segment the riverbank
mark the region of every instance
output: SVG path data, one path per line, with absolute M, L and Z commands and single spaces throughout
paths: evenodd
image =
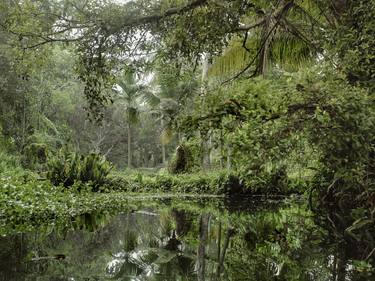
M 243 183 L 240 178 L 233 174 L 222 172 L 203 174 L 169 175 L 165 174 L 144 174 L 135 172 L 129 173 L 114 173 L 109 176 L 105 185 L 99 187 L 99 192 L 92 192 L 92 186 L 88 184 L 77 183 L 68 188 L 53 186 L 49 181 L 38 178 L 37 174 L 24 172 L 16 175 L 0 174 L 0 185 L 2 189 L 0 196 L 0 228 L 11 225 L 17 226 L 18 231 L 26 231 L 30 227 L 37 225 L 42 225 L 47 221 L 53 220 L 57 221 L 95 211 L 114 209 L 128 210 L 137 207 L 133 204 L 135 200 L 151 200 L 175 197 L 223 197 L 253 195 L 262 194 L 253 191 Z M 275 187 L 262 195 L 287 195 L 298 192 L 292 189 L 287 193 L 283 194 Z
M 217 195 L 233 196 L 238 195 L 280 195 L 303 194 L 307 188 L 307 183 L 303 181 L 283 178 L 277 178 L 272 176 L 255 177 L 250 180 L 242 177 L 236 173 L 224 171 L 173 175 L 171 174 L 157 174 L 137 172 L 124 173 L 124 172 L 113 173 L 108 177 L 107 182 L 100 190 L 106 192 L 118 191 L 147 193 L 152 192 L 190 193 L 202 194 L 203 193 Z

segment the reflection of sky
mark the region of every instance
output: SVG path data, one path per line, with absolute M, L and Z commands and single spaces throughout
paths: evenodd
M 148 277 L 153 276 L 155 272 L 157 273 L 158 266 L 155 263 L 147 264 L 143 262 L 142 258 L 150 252 L 146 250 L 136 250 L 129 253 L 123 251 L 113 254 L 113 259 L 107 263 L 106 269 L 106 273 L 111 277 L 115 277 L 116 274 L 118 274 L 126 262 L 133 264 L 142 269 L 142 275 Z M 139 279 L 134 279 L 137 280 Z

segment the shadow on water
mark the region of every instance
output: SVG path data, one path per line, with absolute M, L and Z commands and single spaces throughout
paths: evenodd
M 87 213 L 60 224 L 50 227 L 48 231 L 7 235 L 0 238 L 0 281 L 43 280 L 68 280 L 190 280 L 207 281 L 230 280 L 258 280 L 316 280 L 339 281 L 375 280 L 371 274 L 373 269 L 373 257 L 363 257 L 361 250 L 366 246 L 360 246 L 340 238 L 331 227 L 326 227 L 310 212 L 305 203 L 297 200 L 258 197 L 256 198 L 189 198 L 163 198 L 151 204 L 146 202 L 140 203 L 138 208 L 125 213 Z

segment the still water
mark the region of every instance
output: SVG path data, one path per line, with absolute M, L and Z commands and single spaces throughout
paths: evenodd
M 89 213 L 58 223 L 51 222 L 49 226 L 26 233 L 8 234 L 0 238 L 0 280 L 12 281 L 33 280 L 43 281 L 116 280 L 195 280 L 202 281 L 231 280 L 235 281 L 248 280 L 260 281 L 277 280 L 325 280 L 329 281 L 364 280 L 375 280 L 373 276 L 373 258 L 368 256 L 369 248 L 361 243 L 353 244 L 327 226 L 310 212 L 305 203 L 297 200 L 252 198 L 233 200 L 218 198 L 165 198 L 139 201 L 135 208 L 125 211 L 104 211 Z

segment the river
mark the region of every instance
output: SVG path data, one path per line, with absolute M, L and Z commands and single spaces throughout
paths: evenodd
M 105 210 L 85 214 L 57 223 L 53 221 L 46 227 L 23 233 L 9 231 L 7 235 L 0 236 L 0 280 L 9 281 L 36 280 L 40 281 L 119 280 L 182 280 L 196 280 L 200 281 L 231 280 L 235 281 L 248 280 L 260 281 L 277 280 L 325 280 L 329 281 L 366 280 L 374 280 L 372 258 L 368 256 L 369 249 L 361 243 L 354 244 L 329 225 L 329 221 L 316 216 L 309 209 L 304 201 L 300 199 L 251 197 L 234 199 L 207 197 L 162 198 L 140 199 L 136 208 L 129 210 Z

